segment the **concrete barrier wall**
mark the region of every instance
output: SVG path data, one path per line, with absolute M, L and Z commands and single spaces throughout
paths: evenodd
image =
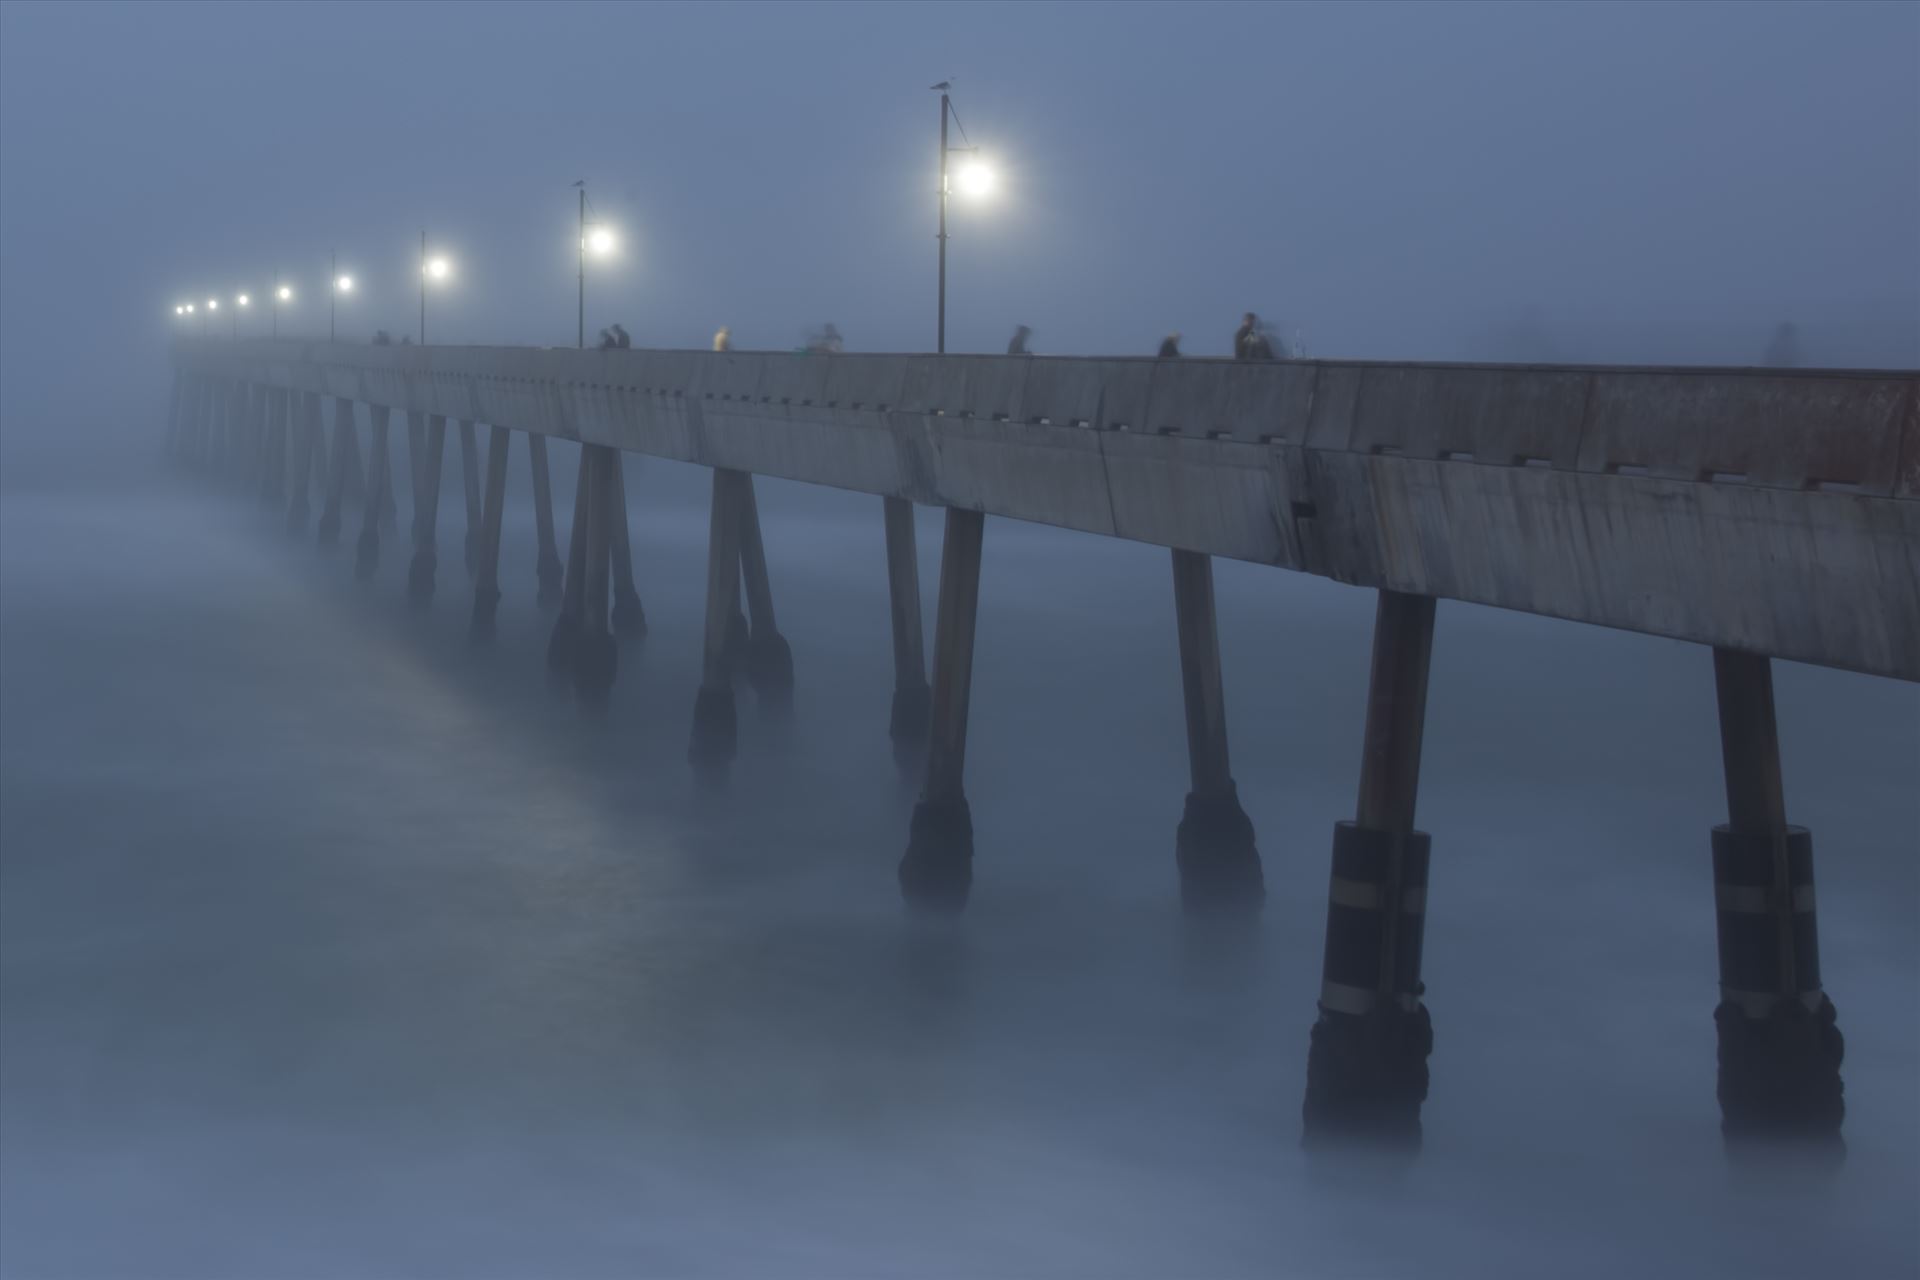
M 1232 362 L 404 347 L 257 341 L 180 343 L 176 359 L 199 371 L 754 472 L 1268 563 L 1367 586 L 1385 586 L 1920 681 L 1920 379 L 1912 372 L 1558 368 L 1305 362 L 1253 365 Z

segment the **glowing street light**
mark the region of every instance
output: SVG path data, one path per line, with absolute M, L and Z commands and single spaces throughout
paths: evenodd
M 983 198 L 992 194 L 996 181 L 994 171 L 982 162 L 976 160 L 970 162 L 959 171 L 958 183 L 962 193 L 972 198 Z
M 237 305 L 242 308 L 247 308 L 250 304 L 250 295 L 243 293 L 237 296 L 236 301 Z
M 577 338 L 578 347 L 584 348 L 584 294 L 586 257 L 590 253 L 602 257 L 610 256 L 617 249 L 617 238 L 612 228 L 604 224 L 596 223 L 590 226 L 588 222 L 588 197 L 583 179 L 573 184 L 579 191 L 578 209 L 579 223 Z
M 281 304 L 291 301 L 293 294 L 291 287 L 283 283 L 276 286 L 273 293 L 273 299 L 271 308 L 272 336 L 277 337 L 277 324 L 278 312 Z
M 944 354 L 945 346 L 947 208 L 950 191 L 948 168 L 949 155 L 958 153 L 973 156 L 958 172 L 961 194 L 977 199 L 990 196 L 996 184 L 995 174 L 978 156 L 978 148 L 971 144 L 950 102 L 950 82 L 943 81 L 931 87 L 940 93 L 940 151 L 938 257 L 937 352 Z M 967 144 L 956 147 L 948 145 L 948 123 L 950 118 Z
M 280 285 L 276 291 L 276 300 L 281 302 L 290 301 L 292 297 L 292 291 L 290 287 L 285 285 Z
M 426 231 L 422 228 L 420 256 L 421 269 L 419 342 L 424 347 L 426 335 L 426 310 L 427 288 L 429 282 L 444 282 L 450 278 L 452 269 L 450 260 L 442 255 L 429 256 Z
M 352 275 L 340 273 L 337 265 L 337 250 L 330 255 L 330 275 L 332 286 L 329 292 L 329 341 L 335 341 L 337 304 L 339 296 L 353 293 L 355 285 Z

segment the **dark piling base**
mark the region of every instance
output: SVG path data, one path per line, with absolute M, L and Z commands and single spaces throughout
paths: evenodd
M 1410 1011 L 1390 1003 L 1358 1016 L 1329 1011 L 1323 1006 L 1311 1034 L 1306 1097 L 1303 1109 L 1303 1141 L 1307 1146 L 1352 1142 L 1417 1151 L 1422 1137 L 1420 1110 L 1429 1089 L 1428 1057 L 1432 1047 L 1432 1022 L 1424 1004 Z
M 934 801 L 923 799 L 917 803 L 912 816 L 908 848 L 899 865 L 898 876 L 903 897 L 912 908 L 938 913 L 956 913 L 964 908 L 970 895 L 973 836 L 969 806 L 964 798 Z
M 415 551 L 409 565 L 407 595 L 412 604 L 423 607 L 430 603 L 435 591 L 435 578 L 437 566 L 437 556 L 433 550 L 420 549 Z
M 749 682 L 756 693 L 759 709 L 763 717 L 781 720 L 791 715 L 794 684 L 793 661 L 788 641 L 777 632 L 763 632 L 752 636 L 747 653 L 747 673 Z
M 1204 795 L 1188 793 L 1176 837 L 1176 860 L 1180 875 L 1182 903 L 1188 910 L 1257 910 L 1264 901 L 1264 879 L 1252 824 L 1237 800 L 1237 790 L 1230 781 L 1225 791 Z
M 730 686 L 703 687 L 697 692 L 688 757 L 698 779 L 703 783 L 723 782 L 737 751 L 737 718 L 733 691 Z
M 1730 1143 L 1747 1139 L 1838 1144 L 1845 1109 L 1840 1071 L 1845 1048 L 1832 1001 L 1822 994 L 1818 1007 L 1810 1011 L 1798 997 L 1782 996 L 1763 1018 L 1751 1018 L 1731 1002 L 1722 1002 L 1714 1012 L 1718 1044 L 1718 1098 L 1723 1114 L 1722 1131 Z
M 915 685 L 897 685 L 892 701 L 889 730 L 895 762 L 904 774 L 915 774 L 924 763 L 927 755 L 931 705 L 931 692 L 928 684 L 923 679 Z
M 563 598 L 564 580 L 564 568 L 556 553 L 550 549 L 541 552 L 537 564 L 537 603 L 542 606 L 553 606 L 559 604 Z
M 365 581 L 373 577 L 377 571 L 379 560 L 379 539 L 376 529 L 366 528 L 360 533 L 356 546 L 355 575 L 357 580 Z
M 317 527 L 317 540 L 320 547 L 330 548 L 338 545 L 342 524 L 341 517 L 337 511 L 328 511 L 323 513 Z
M 648 633 L 648 627 L 641 601 L 637 592 L 623 587 L 617 591 L 611 609 L 610 620 L 614 633 L 622 643 L 637 644 L 644 641 Z

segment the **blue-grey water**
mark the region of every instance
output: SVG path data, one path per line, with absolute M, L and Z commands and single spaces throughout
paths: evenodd
M 1724 816 L 1709 655 L 1693 645 L 1442 603 L 1419 819 L 1435 840 L 1425 974 L 1437 1030 L 1424 1154 L 1397 1179 L 1331 1177 L 1296 1145 L 1332 825 L 1352 808 L 1373 601 L 1366 592 L 1241 563 L 1217 566 L 1235 771 L 1266 862 L 1270 901 L 1248 937 L 1196 932 L 1178 912 L 1171 845 L 1187 776 L 1165 552 L 996 520 L 988 527 L 968 778 L 977 834 L 976 893 L 964 919 L 938 924 L 902 912 L 893 882 L 912 795 L 896 782 L 885 732 L 892 676 L 878 501 L 761 482 L 774 590 L 799 673 L 795 724 L 770 732 L 741 692 L 742 747 L 728 808 L 697 804 L 684 762 L 705 572 L 701 475 L 664 463 L 629 461 L 637 574 L 653 630 L 599 716 L 545 687 L 523 453 L 515 450 L 498 643 L 469 647 L 457 480 L 442 503 L 440 597 L 424 614 L 405 607 L 400 525 L 373 585 L 352 582 L 348 544 L 330 555 L 285 537 L 278 515 L 182 478 L 7 478 L 0 521 L 0 1270 L 17 1277 L 1183 1276 L 1902 1276 L 1920 1269 L 1920 689 L 1848 673 L 1776 665 L 1790 814 L 1815 832 L 1825 975 L 1847 1035 L 1848 1161 L 1832 1175 L 1746 1176 L 1723 1156 L 1713 1096 L 1715 965 L 1707 830 Z M 922 588 L 931 617 L 939 522 L 921 513 Z

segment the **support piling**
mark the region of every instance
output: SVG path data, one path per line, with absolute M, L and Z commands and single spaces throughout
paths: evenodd
M 473 605 L 469 629 L 476 638 L 487 638 L 493 634 L 497 608 L 501 595 L 498 585 L 499 556 L 510 434 L 507 428 L 495 426 L 490 429 L 487 459 L 484 504 L 476 557 Z
M 926 755 L 932 693 L 926 676 L 914 513 L 912 502 L 900 497 L 882 498 L 895 678 L 889 728 L 895 761 L 904 774 L 914 774 L 923 767 Z
M 1176 548 L 1171 552 L 1174 595 L 1190 765 L 1191 784 L 1176 835 L 1176 858 L 1183 902 L 1188 908 L 1257 907 L 1264 897 L 1264 881 L 1253 826 L 1240 804 L 1230 765 L 1211 557 Z
M 925 782 L 911 820 L 909 846 L 897 869 L 901 890 L 911 906 L 938 911 L 956 911 L 964 907 L 970 892 L 973 843 L 970 810 L 964 792 L 963 779 L 984 525 L 984 513 L 950 508 L 946 514 L 936 620 L 930 727 Z
M 548 455 L 545 438 L 535 434 L 528 434 L 528 445 L 535 513 L 538 553 L 536 570 L 538 586 L 537 601 L 543 607 L 561 602 L 565 573 L 556 549 Z
M 390 407 L 378 404 L 370 404 L 369 466 L 368 483 L 370 499 L 363 508 L 361 529 L 356 546 L 355 577 L 363 582 L 373 577 L 378 568 L 380 531 L 384 520 L 384 505 L 381 499 L 391 493 L 391 451 L 389 445 Z
M 752 475 L 738 471 L 737 500 L 740 523 L 741 568 L 750 619 L 747 659 L 748 680 L 754 689 L 762 715 L 778 719 L 791 713 L 793 693 L 793 667 L 790 646 L 778 630 Z
M 1712 829 L 1721 996 L 1714 1015 L 1718 1046 L 1717 1092 L 1724 1134 L 1730 1143 L 1784 1139 L 1839 1146 L 1844 1104 L 1840 1068 L 1845 1050 L 1834 1007 L 1821 985 L 1810 832 L 1787 823 L 1770 660 L 1766 656 L 1715 648 L 1713 658 L 1729 822 Z
M 718 468 L 713 471 L 710 511 L 707 588 L 701 684 L 696 696 L 688 757 L 699 783 L 715 786 L 725 780 L 737 748 L 737 719 L 728 642 L 739 586 L 740 537 L 739 472 Z
M 414 549 L 408 572 L 408 598 L 414 605 L 425 606 L 434 596 L 437 561 L 437 525 L 446 432 L 445 417 L 431 414 L 426 425 L 417 458 L 420 469 L 415 478 L 414 494 L 416 506 L 413 528 Z
M 1434 598 L 1381 590 L 1377 607 L 1356 819 L 1336 826 L 1318 1020 L 1312 1029 L 1303 1117 L 1305 1139 L 1310 1145 L 1350 1138 L 1408 1150 L 1421 1141 L 1420 1109 L 1427 1093 L 1432 1032 L 1420 975 L 1430 838 L 1413 828 L 1435 612 Z
M 470 580 L 475 576 L 479 531 L 483 518 L 475 431 L 473 422 L 462 419 L 458 425 L 459 443 L 462 468 L 464 507 L 466 525 L 463 541 L 463 563 Z

